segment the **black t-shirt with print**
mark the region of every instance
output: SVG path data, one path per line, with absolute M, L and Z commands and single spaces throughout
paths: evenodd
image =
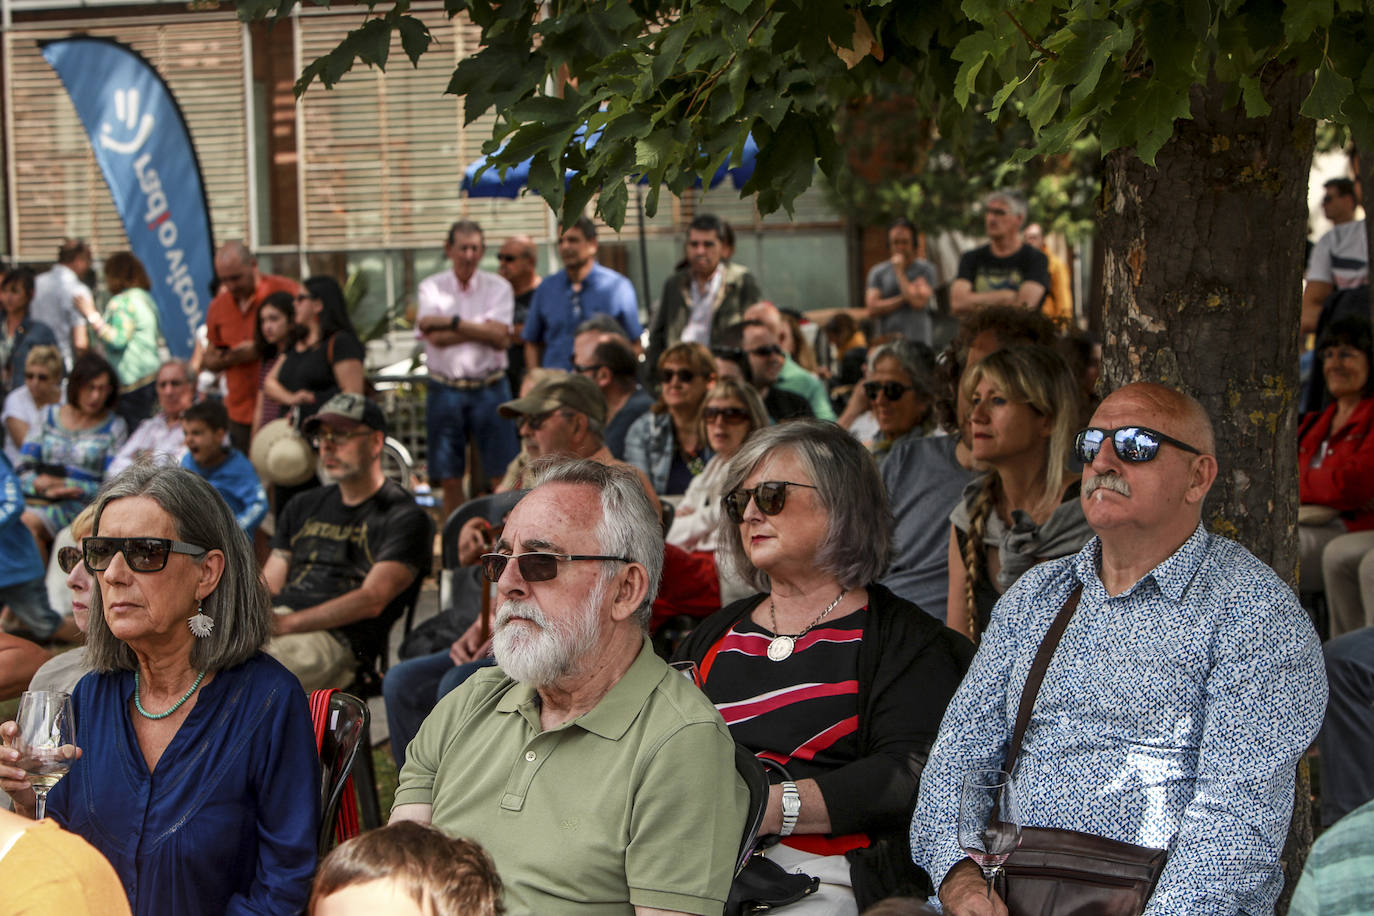
M 1007 257 L 995 256 L 987 244 L 964 253 L 961 257 L 956 278 L 970 281 L 974 292 L 985 292 L 1004 289 L 1017 290 L 1023 282 L 1030 281 L 1038 283 L 1047 291 L 1050 285 L 1047 255 L 1024 243 L 1018 251 Z

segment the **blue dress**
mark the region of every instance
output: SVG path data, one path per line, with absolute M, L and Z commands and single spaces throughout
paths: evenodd
M 221 672 L 201 688 L 197 701 L 150 775 L 130 721 L 133 672 L 88 673 L 72 695 L 82 757 L 49 795 L 49 813 L 63 826 L 86 839 L 109 859 L 127 892 L 134 916 L 249 914 L 299 914 L 305 907 L 316 862 L 316 837 L 319 818 L 319 764 L 307 702 L 297 679 L 273 659 L 260 652 L 246 663 Z

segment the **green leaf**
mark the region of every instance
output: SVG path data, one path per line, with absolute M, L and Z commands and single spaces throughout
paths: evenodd
M 369 65 L 373 65 L 384 71 L 388 58 L 391 39 L 391 28 L 385 19 L 374 18 L 366 21 L 363 26 L 350 32 L 343 44 L 355 53 L 358 59 Z
M 397 21 L 397 29 L 399 33 L 403 50 L 414 67 L 418 67 L 419 60 L 422 54 L 428 50 L 433 41 L 433 37 L 428 28 L 421 20 L 408 15 L 399 17 Z
M 975 89 L 975 82 L 984 64 L 990 60 L 995 61 L 1000 51 L 996 36 L 990 31 L 984 30 L 970 34 L 960 41 L 952 53 L 953 59 L 962 62 L 955 80 L 955 98 L 960 106 L 967 107 L 969 100 Z
M 1323 64 L 1318 70 L 1311 92 L 1304 101 L 1300 110 L 1302 115 L 1318 120 L 1339 119 L 1341 108 L 1347 98 L 1353 94 L 1354 85 L 1351 79 L 1336 72 L 1329 65 Z
M 1290 45 L 1298 44 L 1326 29 L 1331 24 L 1333 13 L 1333 0 L 1292 0 L 1285 4 L 1282 16 L 1285 42 Z
M 628 190 L 625 181 L 621 180 L 612 183 L 604 188 L 598 202 L 598 211 L 607 224 L 618 231 L 623 225 L 627 206 Z
M 663 37 L 656 50 L 650 70 L 652 80 L 656 85 L 664 82 L 672 72 L 678 61 L 689 34 L 689 29 L 679 24 L 664 29 Z
M 1251 75 L 1240 77 L 1238 82 L 1247 116 L 1255 118 L 1264 117 L 1270 114 L 1272 107 L 1265 97 L 1261 83 L 1258 77 Z

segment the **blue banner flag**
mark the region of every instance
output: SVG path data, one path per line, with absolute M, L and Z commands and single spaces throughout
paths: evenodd
M 85 128 L 127 234 L 132 252 L 143 264 L 153 285 L 150 291 L 159 308 L 162 335 L 174 356 L 189 359 L 194 347 L 196 329 L 204 320 L 214 276 L 214 243 L 201 171 L 186 122 L 172 92 L 149 61 L 128 46 L 110 39 L 81 36 L 38 43 L 43 56 L 60 77 Z

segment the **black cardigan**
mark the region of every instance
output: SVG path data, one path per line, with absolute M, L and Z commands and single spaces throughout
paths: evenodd
M 921 775 L 947 706 L 967 670 L 975 649 L 971 642 L 919 608 L 877 584 L 867 585 L 869 618 L 860 646 L 858 669 L 858 739 L 862 757 L 815 780 L 826 802 L 834 834 L 907 831 Z M 678 649 L 675 659 L 701 662 L 707 652 L 729 629 L 761 603 L 766 596 L 758 595 L 735 602 L 700 623 Z

